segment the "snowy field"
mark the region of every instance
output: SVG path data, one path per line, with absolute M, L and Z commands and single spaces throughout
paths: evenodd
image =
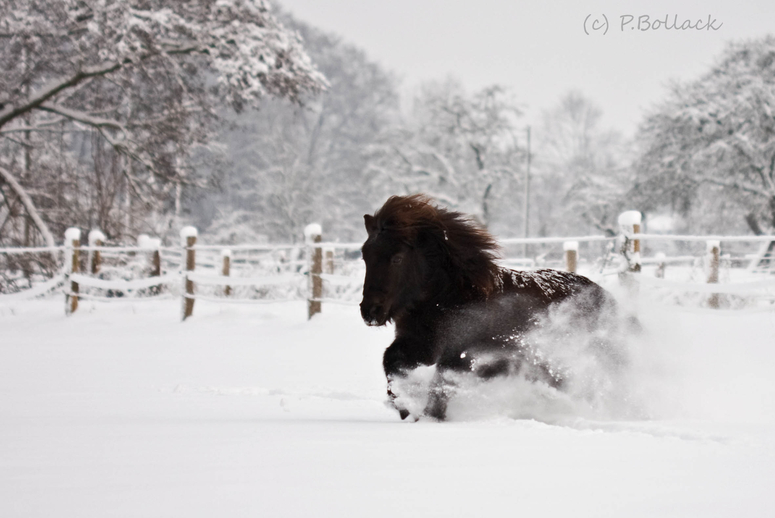
M 403 422 L 384 405 L 383 349 L 392 341 L 392 329 L 366 328 L 354 307 L 330 306 L 308 323 L 304 302 L 249 307 L 197 302 L 194 318 L 180 324 L 176 301 L 100 304 L 84 303 L 78 313 L 66 318 L 61 297 L 0 308 L 0 517 L 345 517 L 464 516 L 681 517 L 775 516 L 775 314 L 650 307 L 643 302 L 637 312 L 647 332 L 631 344 L 634 360 L 626 377 L 632 408 L 588 415 L 572 405 L 560 405 L 545 393 L 531 401 L 507 391 L 498 400 L 498 385 L 483 391 L 482 399 L 458 403 L 457 419 L 449 422 Z

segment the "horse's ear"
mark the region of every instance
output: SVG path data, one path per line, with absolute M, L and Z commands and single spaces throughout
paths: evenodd
M 366 230 L 369 235 L 372 235 L 376 230 L 375 218 L 369 214 L 365 214 L 364 217 L 364 221 Z

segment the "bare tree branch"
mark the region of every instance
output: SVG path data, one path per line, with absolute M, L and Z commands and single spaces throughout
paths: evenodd
M 34 204 L 22 186 L 11 173 L 4 168 L 0 166 L 0 175 L 11 188 L 19 198 L 24 207 L 46 242 L 46 247 L 52 247 L 56 246 L 52 235 L 48 227 L 39 214 Z
M 127 135 L 127 131 L 124 125 L 112 119 L 101 118 L 93 116 L 84 112 L 49 103 L 44 103 L 38 107 L 40 110 L 58 114 L 69 120 L 80 122 L 95 128 L 111 128 L 119 131 Z

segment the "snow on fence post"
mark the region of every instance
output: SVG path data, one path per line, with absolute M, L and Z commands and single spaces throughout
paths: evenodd
M 720 241 L 716 240 L 706 240 L 707 252 L 708 276 L 707 283 L 718 283 L 719 279 Z M 718 309 L 720 305 L 720 297 L 718 293 L 712 293 L 708 300 L 709 307 Z
M 563 249 L 565 253 L 566 269 L 568 272 L 575 273 L 577 272 L 578 255 L 579 241 L 567 241 L 563 243 Z
M 655 277 L 664 279 L 665 275 L 666 261 L 665 263 L 666 256 L 664 252 L 659 252 L 654 256 L 657 261 L 657 266 L 655 272 Z
M 197 229 L 191 226 L 188 226 L 181 229 L 180 233 L 182 244 L 186 249 L 186 263 L 185 268 L 186 272 L 193 272 L 195 269 L 195 252 L 194 248 L 197 238 Z M 184 321 L 193 314 L 194 302 L 194 282 L 188 278 L 188 273 L 184 273 L 184 285 L 182 311 L 182 320 Z
M 230 265 L 232 252 L 228 249 L 224 249 L 221 251 L 222 261 L 222 274 L 225 278 L 230 276 Z M 231 287 L 225 284 L 223 292 L 226 297 L 231 296 Z
M 618 220 L 619 227 L 623 238 L 623 242 L 620 251 L 625 260 L 623 268 L 619 273 L 619 277 L 621 284 L 627 287 L 633 296 L 637 294 L 637 284 L 632 275 L 641 271 L 640 240 L 629 237 L 640 233 L 641 221 L 641 213 L 638 211 L 625 211 L 619 215 Z
M 306 226 L 304 230 L 305 240 L 307 246 L 309 270 L 308 285 L 308 319 L 310 319 L 316 314 L 321 312 L 322 282 L 321 274 L 322 272 L 322 250 L 320 246 L 312 246 L 320 243 L 322 239 L 322 229 L 319 224 L 313 223 Z
M 101 264 L 101 254 L 99 250 L 90 250 L 88 256 L 88 262 L 90 266 L 90 272 L 93 276 L 99 273 Z M 105 240 L 105 236 L 99 229 L 92 229 L 88 235 L 88 239 L 89 247 L 99 247 L 103 246 Z
M 66 274 L 68 278 L 70 274 L 79 272 L 80 256 L 80 241 L 81 233 L 79 229 L 70 227 L 65 232 L 66 262 Z M 71 281 L 69 291 L 66 290 L 65 303 L 66 315 L 70 315 L 76 311 L 78 307 L 78 299 L 79 287 L 78 283 Z

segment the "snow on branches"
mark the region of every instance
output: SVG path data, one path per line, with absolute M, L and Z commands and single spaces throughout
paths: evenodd
M 0 131 L 1 165 L 20 182 L 0 185 L 0 201 L 13 213 L 12 198 L 23 198 L 14 185 L 30 191 L 36 204 L 52 205 L 35 194 L 46 191 L 40 178 L 49 174 L 48 183 L 88 184 L 106 191 L 92 194 L 92 199 L 103 199 L 103 207 L 94 209 L 102 218 L 117 219 L 116 206 L 133 204 L 149 210 L 162 207 L 174 192 L 174 208 L 179 211 L 181 186 L 200 184 L 194 150 L 211 142 L 219 106 L 229 105 L 237 110 L 255 106 L 268 94 L 297 102 L 326 88 L 326 81 L 303 50 L 299 34 L 285 29 L 273 16 L 266 0 L 199 0 L 184 2 L 169 0 L 0 0 Z M 61 164 L 69 164 L 70 170 L 93 168 L 92 178 L 64 179 Z M 106 170 L 123 179 L 121 188 L 111 186 L 119 180 L 99 177 Z M 107 230 L 116 226 L 98 221 Z
M 760 219 L 775 229 L 775 37 L 769 36 L 761 39 L 731 44 L 709 72 L 694 82 L 673 85 L 668 99 L 648 117 L 638 137 L 642 147 L 642 154 L 637 166 L 640 177 L 640 187 L 647 196 L 664 200 L 666 192 L 670 191 L 670 198 L 676 199 L 683 212 L 689 212 L 691 205 L 700 204 L 703 193 L 718 200 L 720 192 L 726 202 L 736 207 L 728 210 L 757 233 Z M 705 212 L 722 213 L 717 206 Z
M 260 0 L 230 0 L 182 2 L 172 1 L 132 1 L 24 0 L 13 2 L 4 1 L 0 5 L 0 37 L 5 40 L 1 57 L 4 67 L 3 92 L 7 92 L 0 115 L 0 128 L 24 110 L 37 106 L 59 93 L 75 86 L 90 78 L 108 75 L 121 69 L 144 65 L 151 60 L 156 65 L 172 65 L 171 58 L 178 55 L 203 55 L 217 77 L 219 94 L 237 107 L 253 103 L 268 93 L 299 100 L 302 93 L 319 91 L 326 81 L 316 70 L 303 50 L 298 36 L 285 30 L 271 15 L 267 2 Z M 181 67 L 180 74 L 191 73 L 191 68 Z

